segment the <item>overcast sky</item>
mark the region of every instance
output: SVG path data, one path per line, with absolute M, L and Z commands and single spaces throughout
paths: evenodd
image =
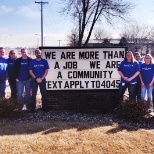
M 41 42 L 40 39 L 41 26 L 40 11 L 40 4 L 36 4 L 34 0 L 0 0 L 0 46 L 9 46 L 13 48 L 18 46 L 25 47 L 36 47 L 39 43 L 39 46 Z M 43 5 L 44 11 L 44 33 L 45 45 L 48 46 L 56 46 L 63 45 L 67 45 L 66 36 L 70 31 L 73 26 L 72 21 L 67 17 L 62 16 L 59 12 L 62 5 L 60 5 L 60 0 L 44 0 L 44 2 L 48 2 L 50 3 Z M 135 2 L 133 3 L 137 5 L 135 7 L 131 12 L 131 17 L 135 20 L 140 21 L 138 22 L 148 23 L 152 25 L 154 25 L 154 1 L 152 0 L 128 0 L 131 2 Z M 42 0 L 36 0 L 38 2 Z M 119 32 L 115 31 L 115 34 Z

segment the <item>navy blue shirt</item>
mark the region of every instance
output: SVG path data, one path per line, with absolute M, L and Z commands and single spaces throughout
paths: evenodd
M 9 79 L 14 78 L 13 74 L 14 74 L 13 70 L 15 61 L 17 59 L 13 59 L 9 58 L 7 59 L 8 65 L 8 77 Z

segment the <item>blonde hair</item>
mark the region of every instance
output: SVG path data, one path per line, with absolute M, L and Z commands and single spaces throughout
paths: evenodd
M 145 63 L 145 59 L 147 55 L 148 56 L 150 57 L 150 64 L 154 64 L 154 62 L 153 58 L 151 54 L 147 54 L 144 56 L 144 59 L 143 63 Z
M 126 52 L 124 60 L 127 61 L 126 54 L 127 56 L 127 53 L 130 53 L 132 58 L 131 59 L 131 63 L 134 63 L 136 61 L 132 52 L 133 51 L 128 51 Z

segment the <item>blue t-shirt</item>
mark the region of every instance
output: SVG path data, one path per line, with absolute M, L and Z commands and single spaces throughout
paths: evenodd
M 6 59 L 2 57 L 1 59 L 0 57 L 0 82 L 2 82 L 6 80 L 6 75 L 8 64 L 7 63 L 7 59 Z
M 9 80 L 11 78 L 13 78 L 13 70 L 14 64 L 16 59 L 7 58 L 9 59 L 7 59 L 8 65 L 8 76 Z
M 40 78 L 44 75 L 45 71 L 45 70 L 49 69 L 49 66 L 47 61 L 48 60 L 42 59 L 39 61 L 38 61 L 35 59 L 34 59 L 30 61 L 29 70 L 32 70 L 33 74 L 38 78 Z
M 136 72 L 140 71 L 140 66 L 138 62 L 130 63 L 132 62 L 122 61 L 119 67 L 118 66 L 118 71 L 121 71 L 122 72 L 124 76 L 129 78 L 133 76 Z M 129 82 L 131 83 L 136 83 L 137 81 L 137 77 L 134 78 L 134 79 Z M 126 83 L 126 82 L 121 76 L 121 83 Z
M 18 80 L 21 81 L 29 80 L 29 76 L 28 63 L 28 59 L 22 59 L 19 73 Z
M 147 87 L 148 85 L 152 80 L 154 75 L 154 64 L 147 64 L 143 63 L 141 66 L 141 72 L 140 73 L 142 77 L 143 82 Z

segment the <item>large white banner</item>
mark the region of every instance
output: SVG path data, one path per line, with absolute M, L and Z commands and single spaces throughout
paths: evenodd
M 48 61 L 50 69 L 48 74 L 46 78 L 47 80 L 47 90 L 72 90 L 76 89 L 80 90 L 87 89 L 117 89 L 119 85 L 120 81 L 120 77 L 118 73 L 117 68 L 119 66 L 125 55 L 125 48 L 57 48 L 43 47 L 41 48 L 42 52 L 42 58 L 44 58 Z

